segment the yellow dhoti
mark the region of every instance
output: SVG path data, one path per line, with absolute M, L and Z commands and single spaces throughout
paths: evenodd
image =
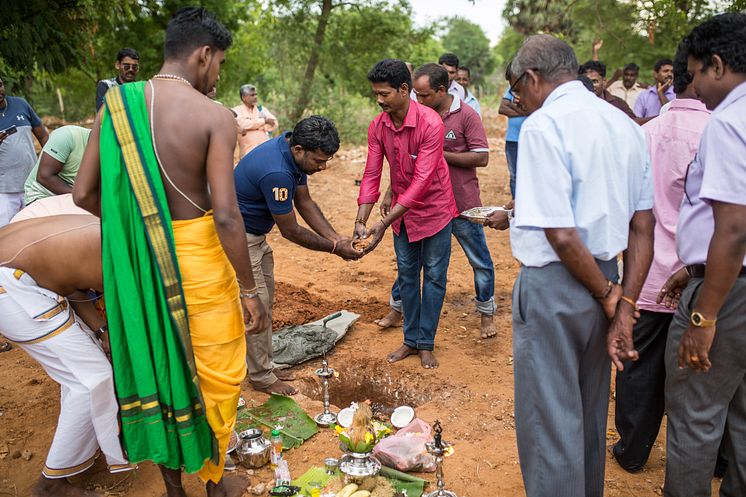
M 187 306 L 189 327 L 206 418 L 219 444 L 219 465 L 208 460 L 198 474 L 205 481 L 211 480 L 216 483 L 222 478 L 227 447 L 235 424 L 240 387 L 246 373 L 245 353 L 246 349 L 243 315 L 239 297 L 239 289 L 235 273 L 221 245 L 214 226 L 213 216 L 209 214 L 199 218 L 188 220 L 176 220 L 172 222 L 176 252 L 181 273 L 183 291 Z

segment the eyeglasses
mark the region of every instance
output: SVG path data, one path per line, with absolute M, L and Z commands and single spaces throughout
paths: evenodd
M 134 64 L 125 63 L 121 64 L 122 68 L 126 71 L 132 70 L 134 71 L 138 71 L 139 69 L 139 64 Z
M 515 99 L 517 96 L 514 92 L 514 90 L 517 84 L 527 75 L 527 71 L 524 71 L 508 89 L 508 93 L 511 97 Z

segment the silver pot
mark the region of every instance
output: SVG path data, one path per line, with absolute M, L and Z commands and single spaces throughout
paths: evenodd
M 249 469 L 257 469 L 267 464 L 270 458 L 271 442 L 262 436 L 263 432 L 259 429 L 250 429 L 244 431 L 239 434 L 239 441 L 235 453 L 240 463 L 245 467 Z

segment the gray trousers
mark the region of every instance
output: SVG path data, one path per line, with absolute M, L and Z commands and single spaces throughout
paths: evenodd
M 266 236 L 260 236 L 247 233 L 246 238 L 252 266 L 253 276 L 256 284 L 259 297 L 267 312 L 268 318 L 268 326 L 259 334 L 247 335 L 247 358 L 249 378 L 254 388 L 265 388 L 278 380 L 273 371 L 272 330 L 272 307 L 274 299 L 274 278 L 273 273 L 274 263 L 272 249 L 266 241 Z
M 527 497 L 602 497 L 604 485 L 605 447 L 610 379 L 610 361 L 606 349 L 606 337 L 609 323 L 601 307 L 584 286 L 575 279 L 560 262 L 542 267 L 522 267 L 513 288 L 513 350 L 515 393 L 515 417 L 519 458 Z M 616 281 L 618 277 L 617 263 L 616 259 L 609 261 L 596 261 L 608 280 Z
M 746 278 L 742 277 L 737 279 L 717 317 L 716 332 L 709 355 L 712 367 L 708 373 L 695 373 L 690 368 L 678 369 L 677 352 L 683 334 L 687 328 L 703 282 L 702 278 L 692 279 L 683 294 L 669 331 L 665 357 L 666 366 L 667 452 L 664 495 L 668 497 L 710 497 L 712 477 L 722 437 L 729 464 L 719 491 L 721 497 L 742 497 L 746 495 Z

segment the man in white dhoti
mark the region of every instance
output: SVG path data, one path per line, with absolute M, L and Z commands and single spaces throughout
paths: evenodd
M 20 221 L 0 229 L 0 334 L 14 343 L 39 362 L 52 379 L 61 385 L 61 405 L 57 428 L 40 478 L 30 492 L 33 497 L 51 496 L 92 497 L 101 494 L 80 489 L 67 482 L 66 478 L 81 473 L 91 467 L 100 450 L 105 455 L 110 471 L 117 472 L 131 469 L 123 453 L 118 439 L 117 404 L 114 391 L 112 370 L 96 337 L 105 334 L 105 322 L 86 293 L 90 290 L 102 291 L 99 219 L 89 215 L 61 215 Z

